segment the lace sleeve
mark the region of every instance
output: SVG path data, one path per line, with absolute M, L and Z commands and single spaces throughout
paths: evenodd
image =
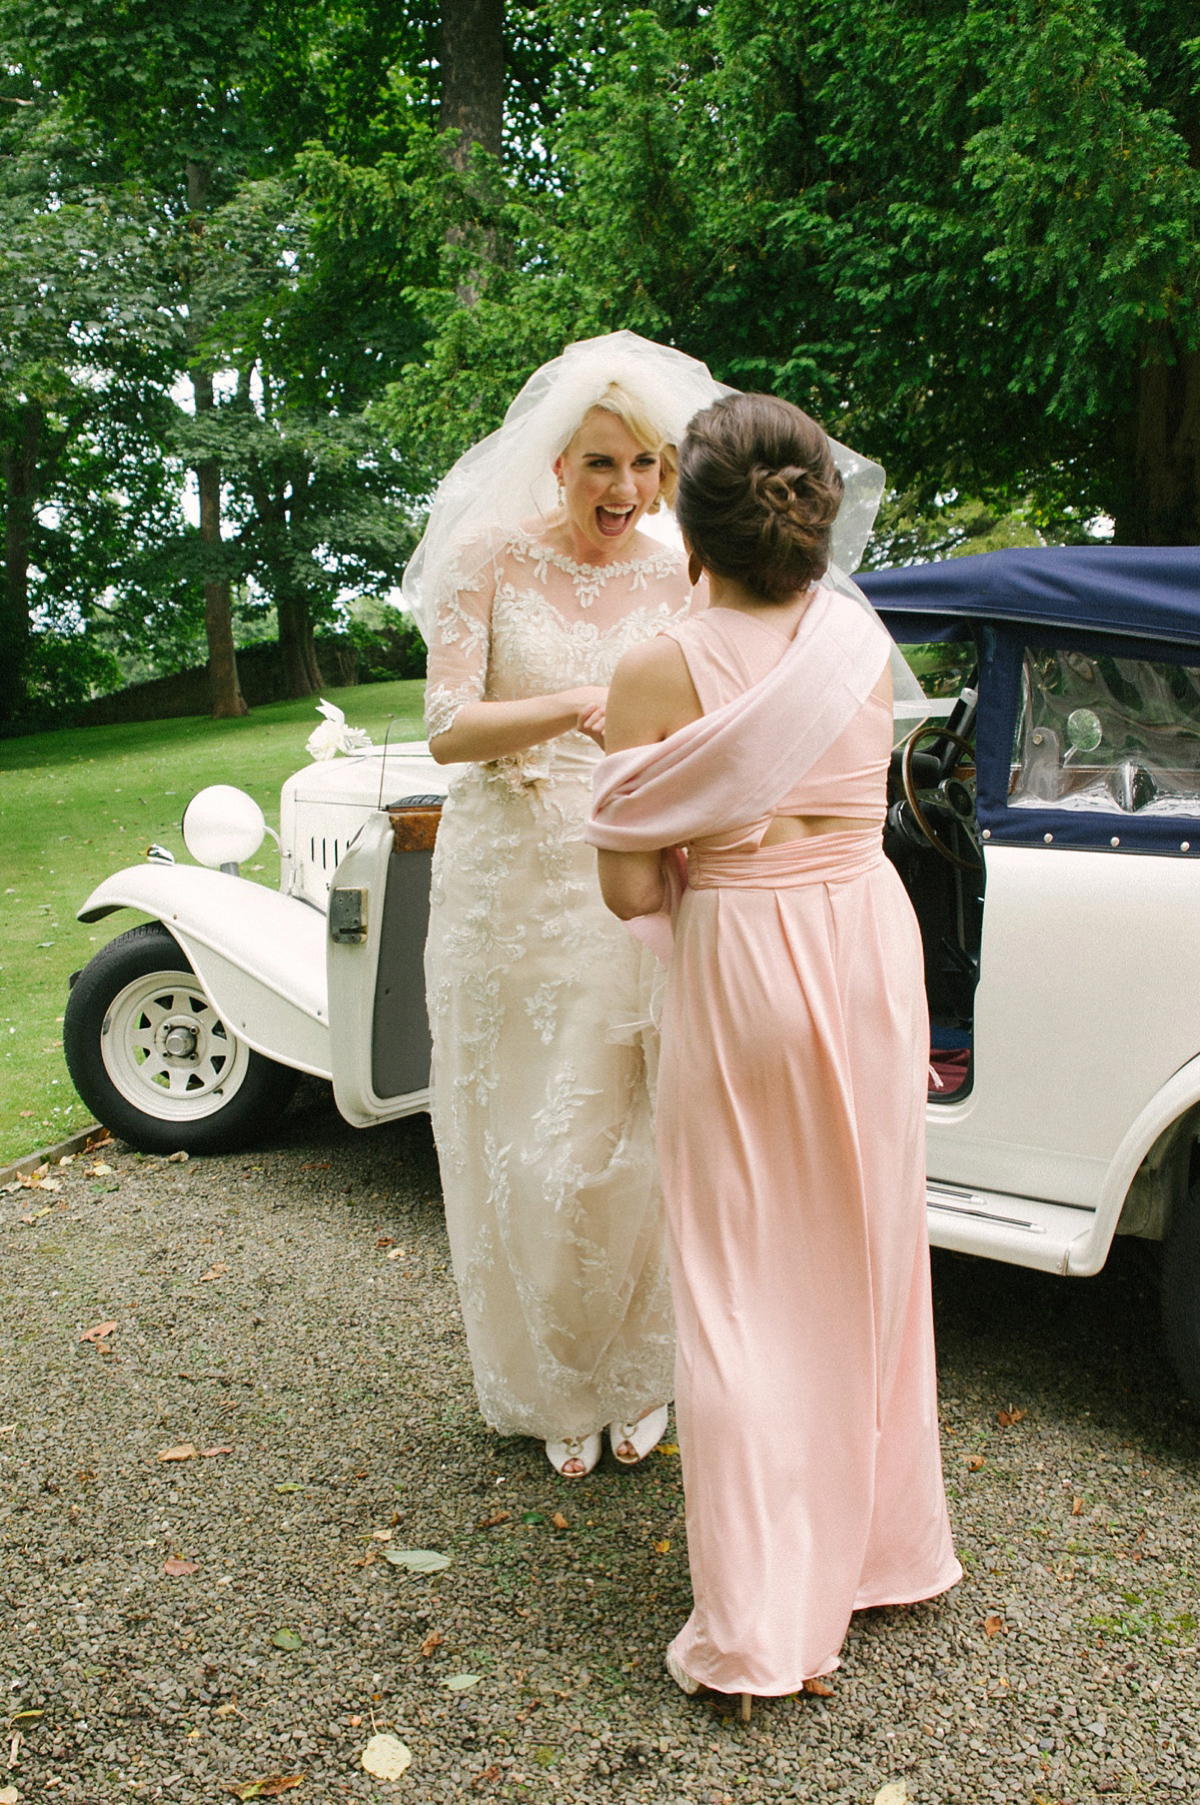
M 449 729 L 461 707 L 484 697 L 488 666 L 492 605 L 495 589 L 494 559 L 489 555 L 480 561 L 464 558 L 447 583 L 437 603 L 434 630 L 428 649 L 425 719 L 427 738 L 432 741 Z M 477 561 L 473 574 L 469 566 Z

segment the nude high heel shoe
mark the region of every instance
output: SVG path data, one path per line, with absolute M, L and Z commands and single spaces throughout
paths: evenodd
M 679 1688 L 689 1697 L 694 1696 L 704 1689 L 702 1683 L 690 1676 L 668 1651 L 665 1657 L 665 1664 L 668 1674 Z M 746 1692 L 735 1695 L 738 1701 L 738 1717 L 740 1722 L 748 1724 L 752 1719 L 753 1694 Z

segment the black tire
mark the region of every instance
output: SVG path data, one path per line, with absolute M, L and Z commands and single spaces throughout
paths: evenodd
M 1170 1356 L 1193 1406 L 1200 1410 L 1200 1182 L 1193 1185 L 1177 1210 L 1168 1236 L 1163 1245 L 1161 1291 L 1164 1334 Z
M 63 1034 L 66 1063 L 78 1093 L 102 1124 L 137 1149 L 148 1152 L 212 1154 L 238 1148 L 268 1132 L 281 1115 L 298 1082 L 300 1074 L 254 1052 L 228 1030 L 209 1001 L 177 941 L 160 922 L 134 928 L 110 941 L 79 974 L 67 1001 Z

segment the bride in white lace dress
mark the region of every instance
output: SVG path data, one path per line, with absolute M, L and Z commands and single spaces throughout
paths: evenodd
M 432 1109 L 451 1249 L 481 1412 L 492 1429 L 541 1438 L 560 1473 L 579 1478 L 597 1462 L 606 1425 L 618 1460 L 632 1465 L 662 1436 L 673 1378 L 674 1338 L 651 1110 L 655 1039 L 648 1008 L 653 960 L 603 908 L 593 852 L 582 839 L 602 737 L 606 686 L 623 651 L 687 613 L 693 601 L 680 547 L 644 535 L 638 522 L 674 495 L 674 446 L 692 412 L 720 391 L 701 364 L 623 332 L 575 347 L 531 378 L 498 432 L 463 458 L 443 484 L 405 588 L 430 643 L 425 718 L 434 758 L 465 765 L 452 779 L 435 850 L 425 976 L 433 1041 Z

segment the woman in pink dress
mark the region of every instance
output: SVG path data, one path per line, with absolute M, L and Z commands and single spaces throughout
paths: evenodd
M 835 1668 L 853 1610 L 931 1598 L 958 1580 L 940 1467 L 924 1182 L 924 1123 L 929 1039 L 919 932 L 907 897 L 881 846 L 893 718 L 888 636 L 870 611 L 823 579 L 842 486 L 824 432 L 797 408 L 767 396 L 722 398 L 694 419 L 681 449 L 678 514 L 694 567 L 707 573 L 713 605 L 623 656 L 609 692 L 606 745 L 589 837 L 600 849 L 600 880 L 607 905 L 650 940 L 669 932 L 666 911 L 677 903 L 662 1039 L 657 1125 L 679 1339 L 675 1388 L 695 1608 L 667 1652 L 667 1669 L 686 1693 L 705 1687 L 743 1697 L 785 1695 Z M 678 852 L 688 846 L 681 901 Z

